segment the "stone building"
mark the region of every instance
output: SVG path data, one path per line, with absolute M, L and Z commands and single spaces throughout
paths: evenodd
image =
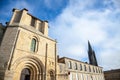
M 56 41 L 48 37 L 48 23 L 47 21 L 43 21 L 35 17 L 28 13 L 28 10 L 26 9 L 21 10 L 13 9 L 13 15 L 10 21 L 7 25 L 7 26 L 0 48 L 0 80 L 9 80 L 48 80 L 54 80 L 56 79 L 56 75 L 55 75 L 57 71 L 56 70 L 57 60 L 56 59 Z
M 104 71 L 105 80 L 120 80 L 120 69 L 114 69 L 116 70 L 112 70 Z
M 104 80 L 104 75 L 102 69 L 102 67 L 99 67 L 97 63 L 96 57 L 95 56 L 95 52 L 93 51 L 91 46 L 89 42 L 88 43 L 88 50 L 89 48 L 88 52 L 90 63 L 89 65 L 87 62 L 83 62 L 73 59 L 66 57 L 58 58 L 59 72 L 58 76 L 58 80 Z
M 93 59 L 93 65 L 92 63 L 90 64 L 79 61 L 72 59 L 64 57 L 62 58 L 58 58 L 57 55 L 56 40 L 52 39 L 48 36 L 48 21 L 44 21 L 37 18 L 28 13 L 28 10 L 24 8 L 25 9 L 20 10 L 16 9 L 13 9 L 13 14 L 11 19 L 6 25 L 4 28 L 2 24 L 0 24 L 0 80 L 63 80 L 61 79 L 68 80 L 104 80 L 103 76 L 102 67 L 95 65 L 94 64 L 95 59 Z M 94 54 L 91 51 L 90 53 L 92 56 L 91 58 L 95 58 L 95 56 L 93 57 Z

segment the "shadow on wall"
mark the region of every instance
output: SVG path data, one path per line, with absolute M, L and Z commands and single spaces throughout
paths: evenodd
M 0 23 L 0 46 L 2 41 L 6 28 L 6 27 L 1 24 L 3 23 Z

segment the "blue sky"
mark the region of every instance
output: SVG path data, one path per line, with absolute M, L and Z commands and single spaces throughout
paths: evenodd
M 84 61 L 88 61 L 87 48 L 87 43 L 88 39 L 91 42 L 92 46 L 96 53 L 98 64 L 104 68 L 104 70 L 108 70 L 113 69 L 120 68 L 120 19 L 120 0 L 1 0 L 0 3 L 0 22 L 4 23 L 7 21 L 9 21 L 12 15 L 12 9 L 15 8 L 20 9 L 27 8 L 31 14 L 43 20 L 48 20 L 50 28 L 49 29 L 49 34 L 53 39 L 57 39 L 58 43 L 58 52 L 60 56 L 65 56 L 79 60 Z
M 62 8 L 63 9 L 66 7 L 67 3 L 67 1 L 61 0 L 57 1 L 59 0 L 33 0 L 35 1 L 31 0 L 27 1 L 28 0 L 10 0 L 4 1 L 6 0 L 1 0 L 0 3 L 0 11 L 2 15 L 5 15 L 3 16 L 0 16 L 0 18 L 4 19 L 5 16 L 8 18 L 8 21 L 10 17 L 8 16 L 12 15 L 11 10 L 14 8 L 22 9 L 23 8 L 27 8 L 31 14 L 39 18 L 44 20 L 44 19 L 48 20 L 52 20 L 53 19 L 62 12 Z M 61 3 L 63 4 L 58 4 Z

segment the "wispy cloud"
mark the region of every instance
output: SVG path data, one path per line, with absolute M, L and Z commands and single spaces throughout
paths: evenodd
M 120 58 L 119 59 L 120 53 L 120 37 L 119 39 L 120 31 L 120 26 L 119 28 L 120 22 L 120 0 L 72 0 L 40 0 L 36 1 L 30 0 L 31 1 L 25 0 L 7 0 L 10 2 L 6 2 L 6 5 L 8 5 L 3 7 L 5 8 L 0 8 L 0 14 L 3 16 L 0 16 L 0 22 L 4 23 L 5 21 L 9 21 L 10 17 L 11 16 L 12 16 L 11 10 L 14 8 L 22 9 L 23 8 L 27 8 L 31 14 L 46 17 L 51 17 L 53 21 L 50 21 L 50 34 L 53 38 L 57 39 L 58 43 L 58 53 L 62 56 L 66 56 L 77 59 L 87 61 L 87 42 L 89 39 L 94 48 L 97 56 L 98 62 L 105 70 L 107 69 L 120 68 L 120 62 L 119 64 Z M 70 1 L 69 2 L 67 5 L 66 1 Z M 33 3 L 34 1 L 34 5 Z
M 58 46 L 60 55 L 74 58 L 81 59 L 87 58 L 87 40 L 91 40 L 89 41 L 93 44 L 93 48 L 96 50 L 96 54 L 98 59 L 98 63 L 102 66 L 103 66 L 105 70 L 108 69 L 116 68 L 120 68 L 120 62 L 119 64 L 120 58 L 119 59 L 120 54 L 120 37 L 119 39 L 120 31 L 120 27 L 119 29 L 120 21 L 120 11 L 117 9 L 119 8 L 116 3 L 111 0 L 112 4 L 109 3 L 108 0 L 104 0 L 98 4 L 99 3 L 96 3 L 96 0 L 94 0 L 91 2 L 90 0 L 86 0 L 83 2 L 82 2 L 83 0 L 73 0 L 75 1 L 70 0 L 69 4 L 63 11 L 55 20 L 50 23 L 51 27 L 50 32 L 53 33 L 52 36 L 53 37 L 58 39 Z M 94 8 L 97 7 L 99 7 L 97 6 L 102 6 L 98 8 Z M 116 57 L 115 60 L 114 59 L 113 61 L 114 57 Z M 110 66 L 112 67 L 107 67 Z M 99 5 L 95 5 L 97 4 Z
M 65 1 L 66 0 L 44 0 L 45 5 L 48 9 L 55 10 L 56 10 L 63 6 L 63 5 Z
M 120 9 L 120 0 L 112 0 L 113 4 L 114 2 L 115 7 L 117 7 L 117 9 Z

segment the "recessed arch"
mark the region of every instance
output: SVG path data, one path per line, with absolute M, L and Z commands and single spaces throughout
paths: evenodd
M 24 57 L 18 58 L 13 64 L 12 66 L 14 66 L 10 68 L 13 70 L 14 70 L 15 74 L 14 72 L 14 76 L 13 80 L 20 80 L 22 70 L 26 69 L 30 70 L 31 73 L 30 80 L 44 80 L 44 78 L 45 68 L 43 64 L 40 60 L 41 59 L 36 58 L 38 57 L 30 56 L 26 56 Z

